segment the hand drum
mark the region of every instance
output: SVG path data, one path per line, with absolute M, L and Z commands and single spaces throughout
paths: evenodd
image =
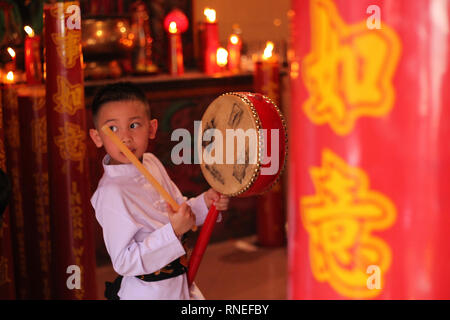
M 263 193 L 269 190 L 278 181 L 285 166 L 287 155 L 287 131 L 285 121 L 278 107 L 268 98 L 258 93 L 240 92 L 222 94 L 209 105 L 203 116 L 197 143 L 201 169 L 205 178 L 212 188 L 224 195 L 231 196 L 246 197 Z M 192 283 L 209 239 L 218 214 L 214 205 L 212 205 L 204 224 L 189 262 L 188 275 L 188 283 Z

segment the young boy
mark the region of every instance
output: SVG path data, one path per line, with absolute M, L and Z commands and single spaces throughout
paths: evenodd
M 229 198 L 224 196 L 211 189 L 196 197 L 186 201 L 176 186 L 169 177 L 161 162 L 151 153 L 146 153 L 149 140 L 155 138 L 158 123 L 156 119 L 151 119 L 150 108 L 143 92 L 132 84 L 123 82 L 106 86 L 99 91 L 93 100 L 92 109 L 95 128 L 90 130 L 90 135 L 97 148 L 104 147 L 107 153 L 103 160 L 104 174 L 91 200 L 98 221 L 103 229 L 104 240 L 115 271 L 123 276 L 118 294 L 119 299 L 205 299 L 194 283 L 189 289 L 186 274 L 185 251 L 180 238 L 195 225 L 201 225 L 205 219 L 209 208 L 214 202 L 218 210 L 224 211 L 228 209 Z M 106 124 L 143 164 L 180 206 L 179 212 L 174 212 L 151 185 L 101 129 Z

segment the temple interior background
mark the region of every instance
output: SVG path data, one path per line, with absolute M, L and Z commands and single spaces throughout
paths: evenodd
M 229 209 L 214 228 L 195 281 L 207 299 L 450 299 L 450 276 L 447 265 L 450 258 L 449 226 L 450 150 L 448 143 L 450 132 L 450 62 L 450 2 L 446 0 L 82 0 L 74 1 L 0 0 L 0 165 L 2 182 L 0 211 L 4 211 L 0 227 L 0 299 L 103 299 L 104 282 L 116 278 L 90 199 L 103 173 L 101 162 L 106 152 L 95 147 L 88 135 L 93 127 L 91 104 L 97 89 L 120 80 L 135 83 L 144 91 L 159 125 L 156 138 L 150 141 L 148 151 L 156 155 L 185 197 L 193 197 L 211 187 L 198 163 L 174 163 L 172 151 L 179 144 L 171 136 L 176 129 L 186 129 L 194 138 L 197 124 L 214 100 L 228 93 L 247 94 L 248 107 L 254 111 L 260 93 L 282 116 L 280 130 L 287 133 L 287 141 L 281 140 L 280 155 L 286 157 L 267 189 L 247 197 L 232 197 Z M 188 235 L 190 246 L 195 247 L 202 228 Z

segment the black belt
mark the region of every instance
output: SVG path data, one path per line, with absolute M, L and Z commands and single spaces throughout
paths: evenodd
M 151 282 L 163 280 L 175 277 L 187 272 L 187 268 L 182 262 L 186 261 L 186 256 L 177 259 L 167 265 L 163 268 L 153 273 L 144 275 L 136 276 L 136 278 L 146 282 Z M 104 296 L 109 300 L 120 300 L 117 294 L 120 289 L 123 276 L 119 275 L 113 282 L 105 282 L 105 289 Z
M 182 264 L 180 260 L 185 257 L 183 257 L 175 260 L 170 263 L 163 268 L 153 273 L 144 275 L 136 276 L 136 278 L 146 282 L 150 282 L 159 281 L 167 279 L 178 276 L 187 272 L 187 267 L 183 264 Z
M 188 259 L 186 253 L 185 255 L 173 261 L 161 269 L 153 273 L 144 275 L 134 276 L 142 281 L 149 282 L 160 281 L 178 276 L 187 272 Z M 117 294 L 120 289 L 123 276 L 119 275 L 113 282 L 105 282 L 105 289 L 104 296 L 109 300 L 118 300 L 120 299 Z M 183 235 L 182 244 L 186 251 L 189 252 L 185 236 Z

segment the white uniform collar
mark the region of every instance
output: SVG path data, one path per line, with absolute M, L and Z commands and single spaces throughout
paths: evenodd
M 106 174 L 111 177 L 124 176 L 136 176 L 141 175 L 140 171 L 132 164 L 126 164 L 110 165 L 109 163 L 111 159 L 110 155 L 106 154 L 102 162 L 105 174 Z M 143 162 L 144 160 L 146 155 L 144 153 L 143 158 Z

